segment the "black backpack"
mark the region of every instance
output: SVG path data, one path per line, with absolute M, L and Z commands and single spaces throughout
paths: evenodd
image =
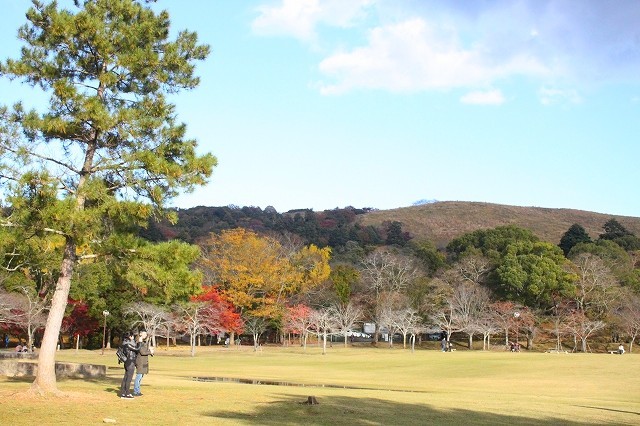
M 120 345 L 116 351 L 116 355 L 118 360 L 118 364 L 125 362 L 128 358 L 128 355 L 129 349 L 124 346 L 125 345 Z

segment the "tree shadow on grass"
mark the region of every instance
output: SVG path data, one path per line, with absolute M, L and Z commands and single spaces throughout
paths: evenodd
M 108 377 L 88 378 L 77 378 L 66 377 L 57 379 L 57 384 L 63 384 L 66 382 L 80 381 L 100 385 L 105 385 L 104 392 L 115 393 L 115 394 L 119 393 L 122 377 Z M 5 379 L 9 382 L 30 384 L 34 382 L 35 378 L 32 376 L 10 376 Z
M 213 418 L 265 425 L 352 425 L 356 426 L 387 425 L 532 425 L 579 425 L 584 423 L 567 421 L 563 419 L 551 418 L 540 419 L 493 413 L 479 412 L 463 409 L 446 410 L 435 408 L 426 404 L 405 403 L 380 399 L 333 396 L 318 397 L 319 405 L 309 405 L 299 396 L 280 394 L 280 401 L 258 405 L 251 413 L 231 411 L 204 411 L 202 415 Z

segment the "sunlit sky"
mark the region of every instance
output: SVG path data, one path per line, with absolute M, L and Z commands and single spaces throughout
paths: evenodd
M 180 119 L 188 124 L 189 136 L 198 139 L 200 152 L 212 152 L 220 162 L 207 186 L 177 198 L 173 205 L 184 208 L 200 205 L 274 206 L 280 212 L 298 208 L 327 209 L 349 206 L 385 209 L 408 206 L 421 199 L 476 201 L 513 205 L 576 209 L 640 217 L 640 201 L 637 188 L 640 178 L 640 2 L 587 0 L 561 1 L 300 0 L 231 1 L 221 0 L 159 1 L 152 7 L 168 9 L 174 30 L 190 29 L 213 49 L 208 59 L 196 68 L 202 85 L 175 98 Z M 31 2 L 24 0 L 0 0 L 0 58 L 18 57 L 20 45 L 15 35 Z M 10 104 L 21 98 L 27 106 L 35 97 L 23 84 L 0 80 L 0 104 Z

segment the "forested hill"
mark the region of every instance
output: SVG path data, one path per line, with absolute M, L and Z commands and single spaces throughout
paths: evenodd
M 557 244 L 564 233 L 575 223 L 582 225 L 592 238 L 597 238 L 603 231 L 603 225 L 613 217 L 635 235 L 640 235 L 640 218 L 612 215 L 569 209 L 553 209 L 533 207 L 521 207 L 473 202 L 435 202 L 428 204 L 389 210 L 361 209 L 351 207 L 317 212 L 307 209 L 279 213 L 271 207 L 263 209 L 256 207 L 197 207 L 177 210 L 178 224 L 153 223 L 142 234 L 151 240 L 157 241 L 178 238 L 191 243 L 213 232 L 242 227 L 261 233 L 291 233 L 300 236 L 305 242 L 323 246 L 340 247 L 352 240 L 363 246 L 402 243 L 414 238 L 427 239 L 442 248 L 452 239 L 471 231 L 505 225 L 515 225 L 530 230 L 541 239 Z
M 577 223 L 584 227 L 592 238 L 596 238 L 604 232 L 602 227 L 609 219 L 614 218 L 633 234 L 640 235 L 640 218 L 597 213 L 571 209 L 556 209 L 533 207 L 522 207 L 476 202 L 447 201 L 382 211 L 372 211 L 360 217 L 360 223 L 364 226 L 375 226 L 390 220 L 402 223 L 402 229 L 415 237 L 425 238 L 442 247 L 454 238 L 477 229 L 488 229 L 505 225 L 514 225 L 530 230 L 542 240 L 558 244 L 562 236 L 570 226 Z

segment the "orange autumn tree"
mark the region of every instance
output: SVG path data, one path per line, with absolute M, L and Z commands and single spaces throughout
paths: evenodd
M 203 286 L 200 294 L 191 298 L 192 301 L 199 302 L 205 302 L 211 305 L 211 306 L 218 317 L 217 321 L 222 329 L 231 334 L 231 340 L 234 341 L 234 334 L 243 332 L 243 322 L 241 317 L 234 306 L 223 297 L 216 286 Z
M 259 235 L 249 230 L 238 228 L 224 231 L 220 235 L 213 234 L 200 243 L 203 251 L 203 260 L 201 264 L 205 274 L 219 290 L 224 299 L 233 304 L 243 316 L 261 317 L 280 320 L 284 312 L 286 302 L 291 296 L 315 287 L 327 278 L 330 272 L 329 262 L 330 256 L 330 248 L 319 248 L 313 245 L 294 250 L 286 250 L 280 242 L 273 238 Z

